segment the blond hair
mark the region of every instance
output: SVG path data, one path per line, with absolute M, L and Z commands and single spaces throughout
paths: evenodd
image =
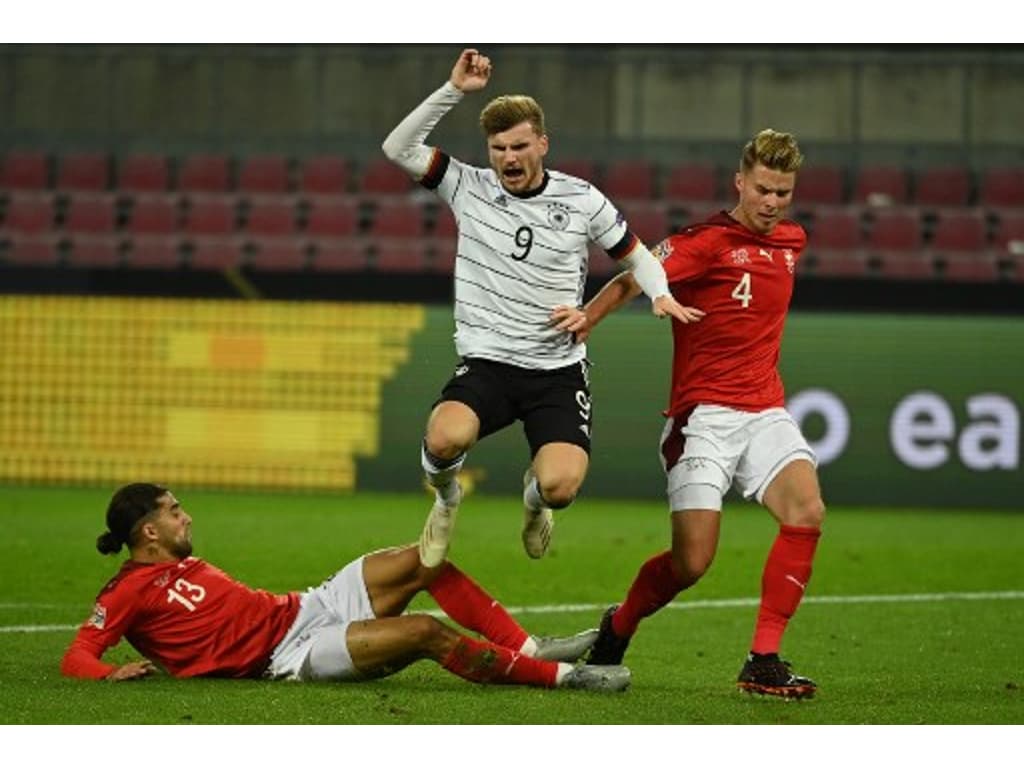
M 543 136 L 545 132 L 545 123 L 544 112 L 540 106 L 532 97 L 524 95 L 503 95 L 494 99 L 487 104 L 481 112 L 479 123 L 486 136 L 490 136 L 510 129 L 524 122 L 529 122 L 538 136 Z
M 786 173 L 794 173 L 799 169 L 803 161 L 803 156 L 793 135 L 768 128 L 761 131 L 746 144 L 741 155 L 740 170 L 745 173 L 750 171 L 757 163 L 769 169 Z

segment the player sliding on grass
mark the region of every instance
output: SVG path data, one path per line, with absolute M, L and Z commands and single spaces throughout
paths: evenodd
M 99 594 L 91 617 L 80 627 L 61 664 L 62 674 L 81 678 L 125 680 L 144 677 L 160 667 L 175 677 L 207 676 L 304 680 L 354 681 L 391 675 L 419 659 L 430 658 L 454 674 L 474 682 L 607 691 L 625 691 L 631 678 L 624 666 L 591 667 L 573 664 L 593 645 L 596 629 L 563 639 L 530 636 L 489 594 L 447 560 L 431 569 L 421 566 L 416 545 L 381 550 L 357 558 L 319 586 L 300 593 L 274 594 L 247 586 L 192 554 L 191 518 L 167 489 L 146 482 L 123 486 L 114 495 L 105 514 L 108 530 L 97 539 L 97 549 L 104 554 L 116 553 L 126 544 L 131 556 Z M 452 619 L 487 639 L 472 639 L 428 615 L 401 615 L 415 594 L 426 590 Z M 124 638 L 146 659 L 117 666 L 102 662 L 103 653 Z

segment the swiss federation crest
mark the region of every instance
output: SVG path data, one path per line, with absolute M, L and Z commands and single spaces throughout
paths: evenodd
M 547 218 L 552 229 L 559 231 L 563 231 L 567 229 L 570 223 L 571 217 L 569 208 L 561 203 L 554 202 L 547 205 Z

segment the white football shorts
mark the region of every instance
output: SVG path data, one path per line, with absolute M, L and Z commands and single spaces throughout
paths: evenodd
M 816 466 L 816 457 L 793 418 L 784 408 L 778 407 L 758 412 L 745 412 L 722 406 L 698 405 L 685 422 L 675 418 L 668 418 L 661 436 L 661 463 L 667 475 L 667 494 L 671 511 L 694 509 L 721 510 L 723 498 L 732 485 L 748 500 L 754 498 L 762 504 L 765 490 L 783 468 L 795 460 L 807 460 Z
M 264 676 L 275 679 L 310 681 L 334 681 L 357 680 L 362 676 L 354 666 L 347 645 L 346 637 L 349 624 L 355 621 L 377 618 L 374 614 L 363 576 L 363 556 L 345 566 L 333 576 L 317 587 L 307 590 L 300 598 L 300 609 L 292 626 L 273 652 L 269 666 Z

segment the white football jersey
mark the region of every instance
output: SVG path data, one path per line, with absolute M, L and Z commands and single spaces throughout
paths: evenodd
M 435 191 L 451 208 L 459 228 L 454 277 L 455 346 L 459 356 L 483 358 L 530 369 L 553 369 L 577 363 L 586 357 L 585 344 L 573 344 L 572 334 L 554 330 L 549 315 L 556 305 L 581 306 L 588 270 L 588 243 L 592 241 L 607 251 L 621 242 L 628 232 L 624 218 L 608 199 L 588 181 L 553 170 L 546 171 L 546 181 L 539 189 L 520 197 L 504 190 L 493 169 L 474 167 L 447 155 L 448 166 Z

